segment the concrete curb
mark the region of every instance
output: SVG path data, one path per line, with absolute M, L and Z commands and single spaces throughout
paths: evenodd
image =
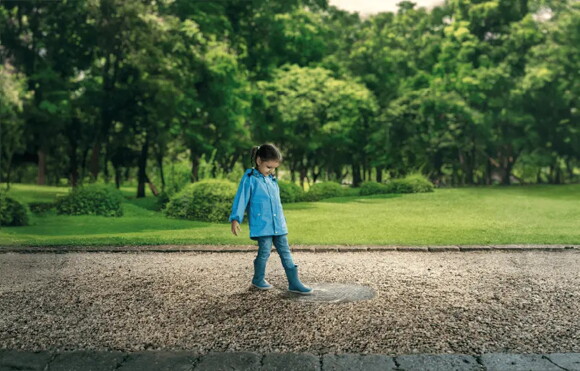
M 187 351 L 142 351 L 138 352 L 98 351 L 87 350 L 64 352 L 40 351 L 40 352 L 0 349 L 0 369 L 6 371 L 27 369 L 48 370 L 123 370 L 127 371 L 156 370 L 315 370 L 396 370 L 400 371 L 411 370 L 506 370 L 580 370 L 580 353 L 524 354 L 492 353 L 477 355 L 455 354 L 421 354 L 390 356 L 385 354 L 326 354 L 319 356 L 309 353 L 271 353 L 261 354 L 253 352 L 213 352 L 202 355 Z
M 460 252 L 519 251 L 580 251 L 580 245 L 536 245 L 527 244 L 523 245 L 447 245 L 439 246 L 435 245 L 421 246 L 379 245 L 291 245 L 291 251 L 324 253 L 323 252 L 369 252 L 384 251 L 411 252 Z M 91 252 L 205 252 L 257 252 L 257 245 L 142 245 L 140 246 L 25 246 L 0 246 L 0 253 L 14 252 L 19 253 L 48 253 Z

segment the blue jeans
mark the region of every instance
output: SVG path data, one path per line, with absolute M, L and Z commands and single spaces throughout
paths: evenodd
M 294 268 L 294 263 L 291 255 L 287 237 L 287 235 L 274 235 L 272 236 L 267 236 L 257 237 L 258 245 L 258 253 L 256 259 L 261 260 L 266 263 L 269 258 L 272 246 L 274 244 L 282 263 L 284 268 Z

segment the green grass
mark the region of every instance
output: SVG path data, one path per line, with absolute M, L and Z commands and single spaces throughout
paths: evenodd
M 369 244 L 432 245 L 463 244 L 580 244 L 580 185 L 491 187 L 472 187 L 448 189 L 437 189 L 432 193 L 395 195 L 355 196 L 327 199 L 320 202 L 285 204 L 284 209 L 288 224 L 290 244 L 319 244 L 362 245 Z M 53 245 L 140 245 L 175 244 L 255 244 L 249 238 L 247 219 L 243 222 L 241 236 L 236 237 L 231 234 L 229 223 L 210 223 L 171 219 L 154 210 L 155 199 L 151 196 L 141 199 L 134 199 L 135 189 L 122 189 L 126 197 L 132 197 L 123 204 L 125 215 L 119 218 L 110 218 L 98 216 L 60 216 L 53 213 L 41 216 L 30 214 L 30 227 L 1 227 L 0 232 L 0 245 L 48 246 Z M 10 195 L 25 202 L 53 200 L 56 195 L 68 193 L 67 188 L 13 185 Z

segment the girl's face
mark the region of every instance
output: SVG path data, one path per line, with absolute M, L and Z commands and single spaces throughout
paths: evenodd
M 258 155 L 257 160 L 258 167 L 257 170 L 265 176 L 267 176 L 272 173 L 274 173 L 275 169 L 279 166 L 279 162 L 274 160 L 268 161 L 262 161 L 262 160 Z

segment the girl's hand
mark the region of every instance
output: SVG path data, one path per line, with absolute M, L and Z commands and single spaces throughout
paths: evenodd
M 234 235 L 238 236 L 238 232 L 241 232 L 241 228 L 239 223 L 237 220 L 233 220 L 231 224 L 231 230 Z

